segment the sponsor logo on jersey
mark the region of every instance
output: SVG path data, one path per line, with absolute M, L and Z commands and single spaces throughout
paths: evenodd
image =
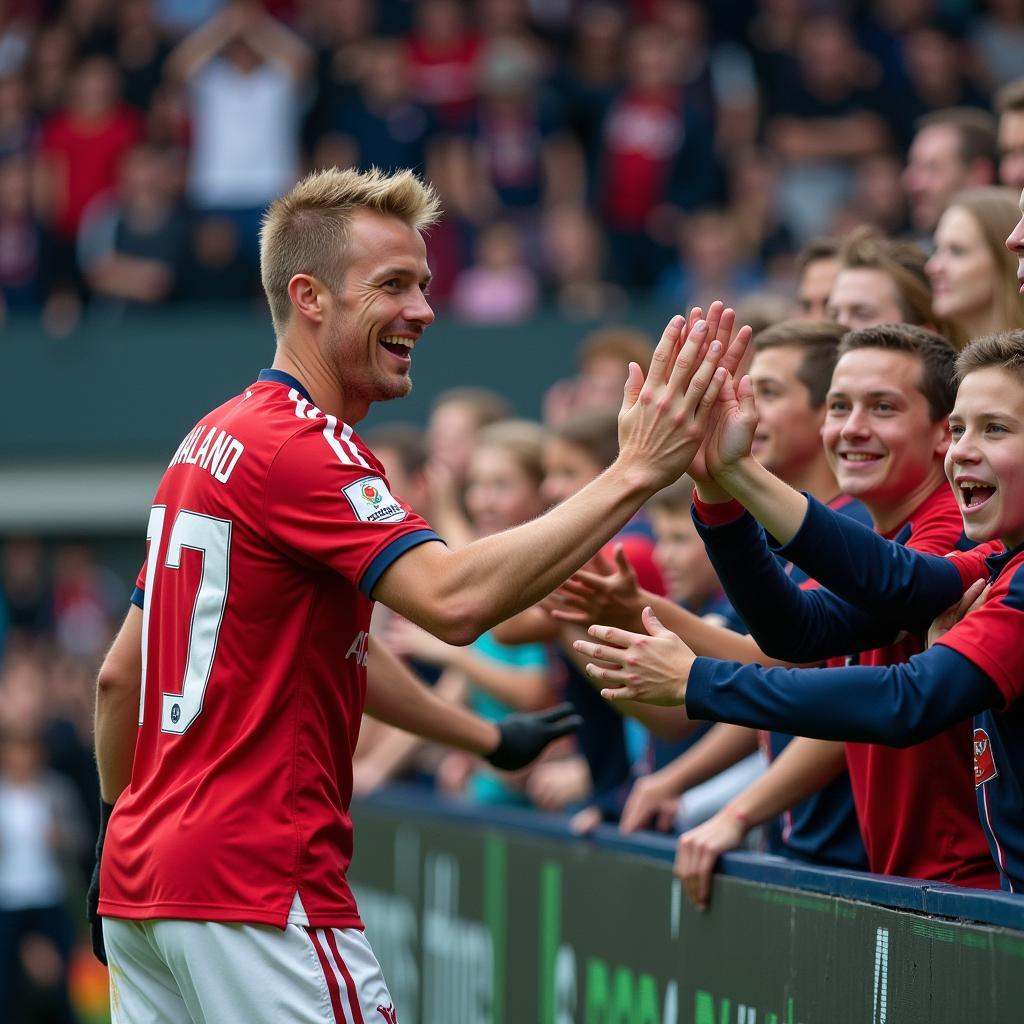
M 392 1003 L 386 1007 L 379 1005 L 376 1008 L 377 1011 L 385 1021 L 388 1024 L 398 1024 L 398 1019 L 397 1014 Z
M 387 485 L 382 478 L 374 476 L 360 479 L 343 487 L 342 491 L 352 508 L 357 519 L 369 523 L 393 523 L 403 521 L 407 516 L 407 511 L 391 494 Z
M 981 786 L 997 776 L 998 772 L 995 765 L 989 737 L 985 730 L 979 728 L 974 730 L 974 771 L 976 787 Z

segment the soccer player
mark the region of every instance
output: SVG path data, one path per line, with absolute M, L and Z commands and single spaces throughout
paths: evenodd
M 887 538 L 899 536 L 913 549 L 942 556 L 961 546 L 962 525 L 955 502 L 942 476 L 942 460 L 949 443 L 947 417 L 952 404 L 953 348 L 939 336 L 910 325 L 887 325 L 846 335 L 830 388 L 823 441 L 843 492 L 861 497 L 871 513 L 876 529 Z M 741 483 L 748 473 L 794 493 L 749 457 L 749 439 L 739 438 L 746 448 L 741 471 L 724 459 L 715 439 L 733 419 L 723 415 L 706 448 L 716 481 L 701 485 L 695 513 L 726 591 L 765 652 L 795 662 L 817 661 L 859 651 L 861 665 L 897 665 L 922 649 L 923 627 L 897 638 L 889 619 L 865 621 L 864 614 L 826 590 L 800 590 L 781 570 L 760 529 L 728 495 L 738 492 L 744 501 L 757 501 Z M 969 722 L 959 722 L 902 751 L 872 741 L 847 743 L 847 759 L 864 842 L 872 871 L 991 888 L 1000 884 L 975 812 L 971 774 Z M 742 724 L 784 729 L 799 735 L 860 741 L 862 736 L 811 728 L 804 717 L 768 716 L 737 720 Z M 748 382 L 742 391 L 748 426 L 756 420 Z M 594 657 L 594 645 L 585 642 L 581 652 Z M 594 667 L 598 679 L 610 670 Z M 751 666 L 751 677 L 765 670 Z
M 685 471 L 699 445 L 727 366 L 742 357 L 743 338 L 726 353 L 704 324 L 670 320 L 646 374 L 631 365 L 620 412 L 620 456 L 604 474 L 546 516 L 450 552 L 415 512 L 392 495 L 381 465 L 352 429 L 373 403 L 408 393 L 413 352 L 434 316 L 425 294 L 430 277 L 422 231 L 438 217 L 437 195 L 408 171 L 391 174 L 331 170 L 311 175 L 269 208 L 261 232 L 261 269 L 278 343 L 272 368 L 201 420 L 183 439 L 158 487 L 148 527 L 149 550 L 128 615 L 99 673 L 95 744 L 108 820 L 98 879 L 99 911 L 111 969 L 112 1005 L 123 1020 L 338 1022 L 395 1015 L 385 982 L 367 941 L 345 875 L 352 853 L 351 758 L 363 709 L 389 723 L 488 757 L 499 768 L 519 767 L 568 726 L 556 715 L 495 724 L 440 702 L 367 634 L 374 599 L 451 643 L 466 644 L 492 625 L 536 602 L 595 553 L 650 495 Z
M 749 722 L 783 722 L 808 734 L 890 744 L 914 743 L 974 714 L 972 742 L 978 811 L 1004 890 L 1024 892 L 1024 732 L 1020 699 L 1024 682 L 1024 330 L 977 339 L 957 357 L 959 388 L 950 420 L 953 438 L 944 465 L 969 538 L 985 545 L 940 559 L 894 543 L 831 514 L 814 501 L 769 480 L 746 460 L 715 475 L 745 498 L 788 553 L 857 604 L 856 624 L 866 636 L 881 631 L 916 630 L 966 590 L 958 614 L 977 597 L 980 580 L 989 579 L 988 597 L 936 639 L 931 648 L 898 665 L 853 667 L 820 671 L 746 669 L 689 655 L 678 638 L 657 628 L 657 639 L 606 637 L 615 646 L 614 661 L 621 665 L 643 649 L 644 696 L 630 683 L 623 694 L 635 699 L 684 699 L 691 715 Z M 819 646 L 835 644 L 835 621 L 822 616 Z M 746 483 L 759 479 L 769 490 L 757 500 L 747 494 Z M 933 789 L 918 792 L 918 800 L 935 801 L 939 793 Z M 753 423 L 749 409 L 735 423 Z M 653 687 L 655 659 L 663 671 Z

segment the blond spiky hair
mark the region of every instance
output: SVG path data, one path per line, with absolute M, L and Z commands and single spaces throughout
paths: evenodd
M 441 214 L 440 200 L 433 186 L 424 183 L 409 169 L 388 174 L 376 168 L 363 172 L 333 167 L 311 173 L 270 205 L 263 217 L 260 235 L 261 277 L 276 331 L 282 331 L 290 315 L 289 282 L 296 274 L 305 273 L 319 278 L 334 292 L 340 291 L 345 262 L 344 256 L 352 214 L 361 209 L 397 218 L 417 230 L 423 230 L 436 222 Z

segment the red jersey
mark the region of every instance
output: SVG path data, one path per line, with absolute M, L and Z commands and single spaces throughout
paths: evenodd
M 846 752 L 851 785 L 870 867 L 874 872 L 942 881 L 981 888 L 999 888 L 999 879 L 978 818 L 974 792 L 971 721 L 963 721 L 922 743 L 901 749 L 875 744 L 847 743 Z M 944 482 L 886 537 L 892 538 L 910 523 L 912 531 L 907 548 L 943 556 L 954 550 L 962 539 L 962 520 L 951 488 Z M 923 648 L 918 638 L 906 636 L 887 647 L 859 655 L 858 664 L 882 666 L 904 662 Z
M 317 409 L 297 379 L 271 369 L 240 395 L 210 413 L 184 438 L 159 486 L 148 530 L 149 550 L 134 600 L 143 606 L 141 721 L 129 787 L 118 800 L 107 831 L 102 868 L 100 914 L 133 919 L 176 918 L 284 925 L 290 920 L 316 927 L 362 927 L 345 875 L 352 853 L 351 798 L 352 758 L 364 702 L 372 588 L 388 566 L 411 546 L 440 539 L 409 507 L 392 497 L 381 465 L 349 427 Z

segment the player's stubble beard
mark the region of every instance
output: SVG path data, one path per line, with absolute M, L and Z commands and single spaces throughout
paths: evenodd
M 342 393 L 356 397 L 368 403 L 393 400 L 407 396 L 412 390 L 411 374 L 387 374 L 374 359 L 378 354 L 379 341 L 368 337 L 353 343 L 350 327 L 334 318 L 326 335 L 325 354 L 336 375 Z

